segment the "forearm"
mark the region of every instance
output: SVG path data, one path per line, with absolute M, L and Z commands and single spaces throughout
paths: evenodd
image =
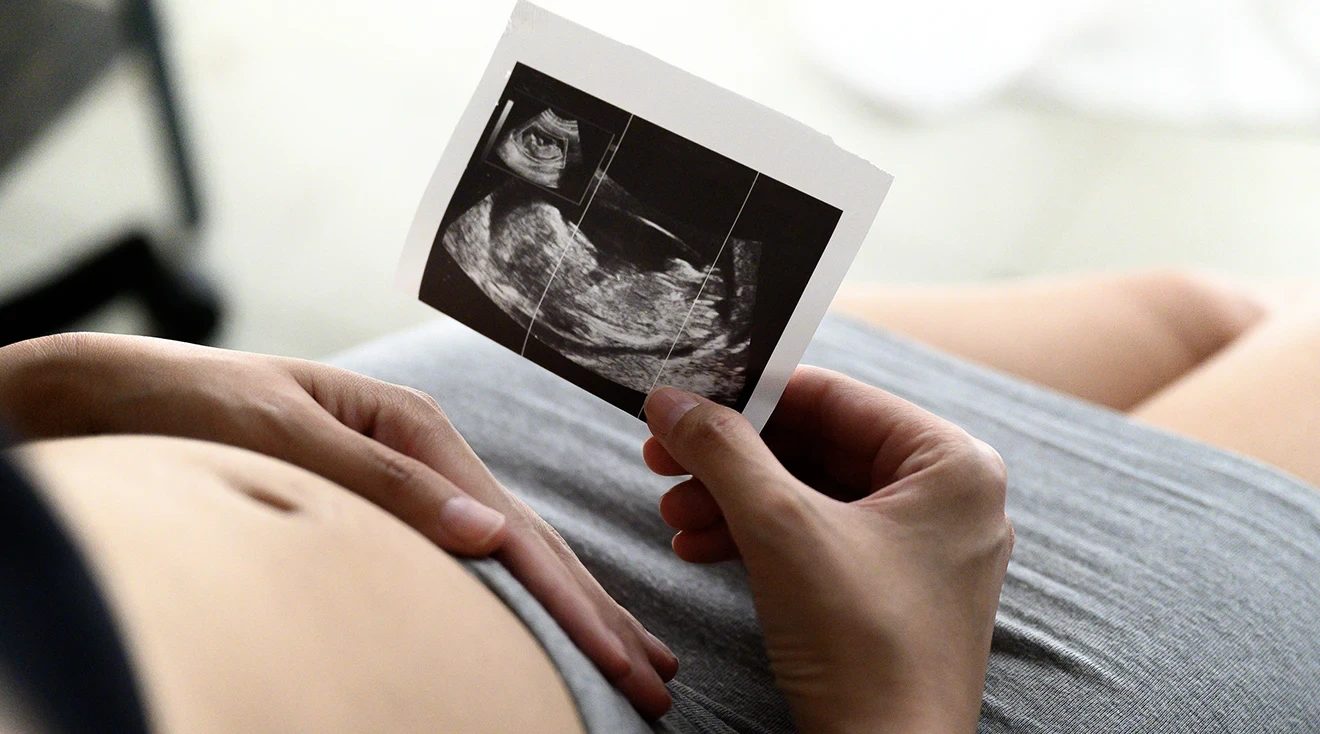
M 907 685 L 875 686 L 860 686 L 836 705 L 793 706 L 795 720 L 800 731 L 816 734 L 921 734 L 932 732 L 947 734 L 975 731 L 979 717 L 981 696 L 979 685 L 974 696 L 968 696 L 964 685 L 941 685 L 930 681 L 919 683 L 909 680 Z M 977 676 L 983 685 L 984 676 Z M 872 689 L 863 693 L 862 688 Z

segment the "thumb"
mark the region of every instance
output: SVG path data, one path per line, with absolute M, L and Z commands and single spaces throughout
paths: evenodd
M 715 500 L 736 536 L 739 527 L 748 522 L 763 525 L 758 521 L 768 515 L 783 519 L 784 511 L 803 505 L 801 486 L 776 458 L 747 420 L 738 412 L 676 388 L 664 386 L 651 393 L 644 405 L 647 421 L 653 435 L 680 466 L 702 482 Z

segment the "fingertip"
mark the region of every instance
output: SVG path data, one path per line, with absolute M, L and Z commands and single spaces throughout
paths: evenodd
M 682 465 L 678 463 L 656 438 L 652 436 L 645 441 L 642 448 L 643 459 L 650 470 L 661 476 L 676 476 L 685 475 L 689 473 Z
M 681 502 L 675 498 L 672 490 L 661 496 L 659 503 L 659 510 L 662 520 L 671 528 L 675 530 L 683 530 L 688 529 L 685 525 L 686 514 L 681 506 Z
M 727 406 L 701 399 L 663 435 L 658 430 L 654 432 L 670 456 L 683 466 L 687 473 L 701 480 L 728 517 L 754 519 L 759 513 L 759 496 L 771 491 L 784 491 L 791 476 L 780 463 L 745 416 Z M 652 402 L 661 401 L 667 393 L 657 391 L 652 398 Z
M 630 614 L 620 608 L 624 618 L 630 624 L 631 638 L 638 644 L 631 647 L 636 663 L 626 673 L 616 676 L 607 676 L 616 687 L 625 694 L 637 709 L 648 717 L 659 718 L 668 710 L 673 702 L 664 682 L 673 678 L 677 671 L 678 660 L 665 644 L 647 630 Z M 644 657 L 644 661 L 635 657 L 638 652 Z M 617 639 L 622 640 L 626 635 L 619 635 Z
M 674 652 L 661 640 L 644 626 L 628 611 L 619 606 L 620 612 L 640 640 L 642 648 L 648 661 L 657 674 L 665 681 L 671 680 L 677 673 L 679 661 Z
M 640 712 L 645 716 L 653 720 L 657 720 L 664 716 L 672 706 L 672 696 L 661 681 L 654 691 L 647 694 L 645 702 L 638 706 Z
M 659 509 L 662 519 L 673 529 L 686 531 L 698 531 L 711 527 L 722 520 L 723 514 L 717 502 L 700 480 L 693 478 L 676 485 L 661 497 Z
M 676 675 L 679 667 L 679 660 L 669 647 L 648 631 L 638 625 L 638 629 L 643 638 L 643 646 L 647 659 L 655 673 L 665 682 L 672 680 Z
M 659 647 L 659 654 L 658 659 L 653 660 L 653 665 L 663 681 L 667 682 L 675 678 L 680 666 L 680 662 L 678 658 L 669 647 L 652 635 L 651 637 Z
M 681 531 L 675 535 L 671 541 L 671 546 L 678 557 L 687 562 L 697 564 L 711 564 L 735 559 L 741 557 L 725 523 L 720 523 L 718 526 L 700 531 Z
M 637 669 L 635 673 L 624 678 L 612 680 L 613 684 L 624 694 L 638 711 L 649 719 L 658 719 L 664 715 L 672 705 L 672 696 L 654 668 L 647 666 Z

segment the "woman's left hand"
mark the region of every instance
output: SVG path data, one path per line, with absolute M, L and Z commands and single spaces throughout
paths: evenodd
M 496 480 L 448 420 L 434 399 L 425 393 L 314 362 L 200 347 L 144 337 L 74 334 L 31 340 L 0 349 L 0 410 L 29 439 L 111 433 L 159 434 L 208 440 L 250 449 L 306 468 L 357 493 L 398 517 L 445 550 L 465 556 L 495 556 L 533 593 L 585 653 L 643 713 L 659 717 L 671 703 L 663 681 L 675 675 L 678 659 L 602 589 L 555 530 Z

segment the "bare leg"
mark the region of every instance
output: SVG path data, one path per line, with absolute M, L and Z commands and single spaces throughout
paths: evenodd
M 1247 454 L 1290 472 L 1311 483 L 1320 485 L 1320 297 L 1299 308 L 1275 315 L 1202 366 L 1141 404 L 1132 412 L 1135 418 L 1215 445 Z
M 1320 300 L 1312 283 L 1237 285 L 1176 272 L 1043 279 L 1013 284 L 951 288 L 875 288 L 844 291 L 833 305 L 837 310 L 992 367 L 1121 410 L 1130 410 L 1135 419 L 1263 460 L 1315 484 L 1320 484 Z
M 833 304 L 836 310 L 992 367 L 1119 410 L 1130 409 L 1174 381 L 1243 334 L 1267 313 L 1267 305 L 1247 290 L 1199 276 L 1163 271 L 1133 274 L 1078 276 L 969 287 L 864 288 L 843 291 Z

